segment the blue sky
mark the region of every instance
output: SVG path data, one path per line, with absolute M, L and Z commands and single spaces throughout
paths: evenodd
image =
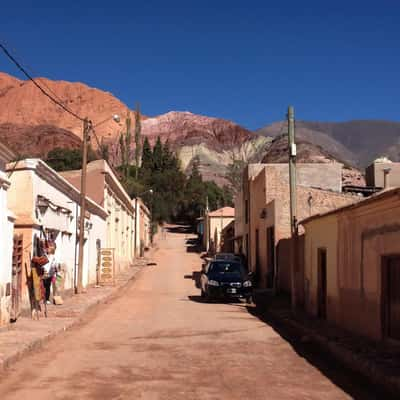
M 174 110 L 188 110 L 196 113 L 230 119 L 252 129 L 283 118 L 288 104 L 295 105 L 297 119 L 307 120 L 336 121 L 354 119 L 379 119 L 400 120 L 400 4 L 399 0 L 361 1 L 356 0 L 316 1 L 224 1 L 180 1 L 176 0 L 116 1 L 89 0 L 72 2 L 20 0 L 1 5 L 0 22 L 0 38 L 26 67 L 36 75 L 71 81 L 80 81 L 111 92 L 131 107 L 139 100 L 146 115 L 155 115 Z M 0 70 L 20 77 L 13 65 L 0 53 Z

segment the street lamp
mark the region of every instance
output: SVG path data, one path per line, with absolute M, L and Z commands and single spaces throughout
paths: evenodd
M 93 125 L 93 128 L 95 128 L 111 120 L 112 120 L 117 123 L 120 123 L 120 116 L 117 114 L 113 114 L 111 118 L 109 117 L 102 121 Z
M 138 239 L 137 235 L 139 224 L 139 220 L 138 215 L 139 215 L 137 207 L 137 203 L 138 197 L 139 197 L 147 193 L 151 194 L 152 196 L 153 192 L 154 194 L 153 189 L 150 189 L 146 191 L 136 195 L 135 198 L 135 222 L 134 241 L 134 254 L 136 259 L 137 257 L 137 239 Z M 152 229 L 151 224 L 150 225 L 150 229 Z
M 110 120 L 113 120 L 118 123 L 120 121 L 120 117 L 116 114 L 115 114 L 95 125 L 92 122 L 88 117 L 84 118 L 83 123 L 83 141 L 81 178 L 80 197 L 80 209 L 79 232 L 79 246 L 78 269 L 77 285 L 75 291 L 77 293 L 81 293 L 83 288 L 82 286 L 83 270 L 83 258 L 84 242 L 85 222 L 86 200 L 86 181 L 87 169 L 88 147 L 90 139 L 90 133 L 94 132 L 94 128 Z M 96 139 L 97 141 L 97 137 L 95 134 Z

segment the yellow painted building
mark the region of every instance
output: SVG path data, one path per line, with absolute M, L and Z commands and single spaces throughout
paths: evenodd
M 400 187 L 383 191 L 352 205 L 346 206 L 327 213 L 309 218 L 301 222 L 305 229 L 305 275 L 306 309 L 310 314 L 325 319 L 359 335 L 378 340 L 389 338 L 400 341 L 400 257 Z

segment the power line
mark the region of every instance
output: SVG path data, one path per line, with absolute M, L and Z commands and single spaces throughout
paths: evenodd
M 72 111 L 68 108 L 60 101 L 50 94 L 44 89 L 42 87 L 21 65 L 10 53 L 3 44 L 0 43 L 0 47 L 8 58 L 12 61 L 23 74 L 46 96 L 54 103 L 60 107 L 65 111 L 79 120 L 83 122 L 84 118 L 81 117 L 77 114 Z

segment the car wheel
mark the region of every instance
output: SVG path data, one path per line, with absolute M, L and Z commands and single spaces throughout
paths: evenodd
M 253 302 L 252 296 L 247 296 L 246 299 L 246 303 L 248 304 L 252 304 Z

